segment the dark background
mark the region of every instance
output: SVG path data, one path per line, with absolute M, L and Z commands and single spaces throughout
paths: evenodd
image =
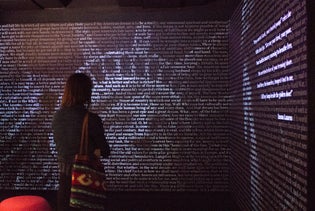
M 312 82 L 311 58 L 308 63 L 306 55 L 314 55 L 310 50 L 307 54 L 306 39 L 311 44 L 312 31 L 306 29 L 306 5 L 309 11 L 314 5 L 301 1 L 288 2 L 250 1 L 145 1 L 92 1 L 87 6 L 86 1 L 60 2 L 56 1 L 0 1 L 1 39 L 1 137 L 2 150 L 0 188 L 7 191 L 2 198 L 23 193 L 42 194 L 54 205 L 58 171 L 50 124 L 53 113 L 58 108 L 64 83 L 68 75 L 75 71 L 89 73 L 94 81 L 93 104 L 92 110 L 100 114 L 103 120 L 106 136 L 113 150 L 111 158 L 105 161 L 109 183 L 109 201 L 113 209 L 133 208 L 137 207 L 156 208 L 223 210 L 274 209 L 292 209 L 311 210 L 312 183 L 309 179 L 313 174 L 312 156 L 313 152 L 312 117 L 312 95 L 307 95 L 306 81 Z M 293 11 L 293 16 L 266 38 L 266 42 L 292 25 L 293 32 L 263 54 L 267 55 L 288 42 L 293 43 L 293 49 L 260 67 L 254 64 L 262 55 L 256 55 L 251 41 L 289 11 Z M 254 77 L 258 71 L 291 58 L 294 64 L 280 73 L 263 78 Z M 294 82 L 270 87 L 264 90 L 255 88 L 256 83 L 294 74 Z M 288 99 L 261 102 L 260 93 L 267 93 L 293 89 L 293 96 Z M 278 112 L 292 114 L 294 121 L 285 123 L 274 118 Z

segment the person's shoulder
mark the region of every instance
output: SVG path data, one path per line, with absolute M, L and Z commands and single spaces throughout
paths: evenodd
M 77 106 L 73 106 L 71 107 L 62 107 L 57 110 L 56 111 L 54 114 L 54 118 L 62 118 L 60 119 L 68 118 L 72 118 L 78 116 L 82 116 L 87 111 L 82 108 Z
M 98 121 L 102 121 L 100 116 L 96 113 L 89 111 L 89 118 L 92 120 Z
M 89 117 L 94 118 L 100 118 L 98 114 L 93 112 L 89 111 Z
M 62 109 L 58 109 L 58 111 L 57 109 L 53 115 L 53 117 L 54 119 L 60 117 L 58 116 L 62 116 L 63 110 Z
M 63 115 L 64 117 L 63 111 L 62 109 L 58 109 L 53 115 L 53 117 L 52 121 L 53 127 L 63 121 Z
M 55 117 L 62 117 L 66 112 L 67 114 L 67 109 L 65 108 L 59 108 L 59 109 L 55 111 L 54 116 Z

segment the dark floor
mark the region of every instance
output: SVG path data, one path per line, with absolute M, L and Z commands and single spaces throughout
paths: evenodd
M 219 211 L 239 211 L 239 210 L 231 199 L 229 193 L 208 193 L 186 192 L 108 192 L 108 197 L 107 202 L 108 206 L 108 210 L 115 211 L 169 211 L 204 211 L 208 210 Z M 53 208 L 55 208 L 56 200 L 56 191 L 2 191 L 0 193 L 0 201 L 12 196 L 23 195 L 40 195 L 47 199 Z

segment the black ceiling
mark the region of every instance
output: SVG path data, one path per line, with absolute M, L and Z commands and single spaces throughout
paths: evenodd
M 182 19 L 189 20 L 228 20 L 235 9 L 242 0 L 0 0 L 0 23 L 44 22 L 84 21 L 105 20 L 118 20 L 122 21 L 127 20 L 163 20 L 178 20 Z
M 215 6 L 217 8 L 218 6 L 222 9 L 233 7 L 237 5 L 240 0 L 0 0 L 0 11 L 21 10 L 37 10 L 50 9 L 85 8 L 114 8 L 131 7 L 144 9 L 151 8 L 161 9 L 166 8 L 179 8 L 194 7 L 199 6 L 206 7 L 210 6 L 211 7 Z

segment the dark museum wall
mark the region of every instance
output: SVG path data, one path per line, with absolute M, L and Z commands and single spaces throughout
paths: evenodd
M 138 192 L 165 193 L 208 193 L 219 196 L 218 204 L 223 203 L 226 196 L 233 199 L 241 210 L 311 210 L 315 207 L 312 198 L 314 194 L 314 134 L 314 75 L 314 49 L 306 47 L 314 45 L 314 6 L 314 0 L 242 0 L 231 16 L 217 8 L 195 8 L 167 9 L 162 11 L 122 9 L 118 12 L 110 9 L 104 11 L 96 9 L 45 9 L 41 11 L 8 11 L 0 13 L 0 138 L 0 190 L 5 191 L 56 191 L 58 184 L 58 172 L 55 147 L 52 137 L 51 122 L 53 114 L 59 106 L 66 78 L 73 72 L 84 72 L 91 76 L 94 85 L 91 110 L 99 114 L 103 120 L 106 137 L 112 149 L 111 158 L 103 160 L 107 171 L 109 192 L 122 194 Z
M 307 76 L 308 72 L 307 63 L 307 24 L 306 1 L 266 1 L 244 0 L 231 18 L 229 46 L 231 105 L 230 109 L 231 127 L 231 153 L 230 174 L 231 178 L 230 187 L 233 198 L 242 210 L 307 210 L 308 198 L 307 184 L 308 176 L 308 113 Z
M 315 13 L 312 11 L 315 11 L 315 1 L 308 0 L 307 2 L 308 34 L 307 32 L 308 40 L 307 38 L 308 48 L 308 96 L 309 103 L 308 110 L 308 156 L 309 154 L 308 161 L 308 179 L 307 184 L 308 184 L 307 188 L 308 196 L 308 210 L 315 210 L 315 183 L 314 179 L 315 175 L 315 133 L 314 135 L 315 127 L 315 79 L 315 48 L 312 46 L 315 46 Z
M 0 169 L 1 175 L 1 189 L 24 189 L 55 190 L 57 186 L 57 173 L 56 154 L 52 137 L 51 125 L 52 115 L 59 106 L 65 80 L 72 72 L 84 72 L 91 76 L 94 83 L 92 111 L 99 113 L 104 123 L 106 137 L 112 149 L 110 159 L 104 161 L 107 173 L 109 191 L 229 191 L 229 163 L 228 108 L 229 104 L 228 91 L 228 21 L 183 21 L 177 22 L 135 21 L 129 22 L 50 23 L 1 24 L 0 28 L 1 38 L 1 84 L 1 149 L 2 153 Z M 16 166 L 17 161 L 21 166 Z

